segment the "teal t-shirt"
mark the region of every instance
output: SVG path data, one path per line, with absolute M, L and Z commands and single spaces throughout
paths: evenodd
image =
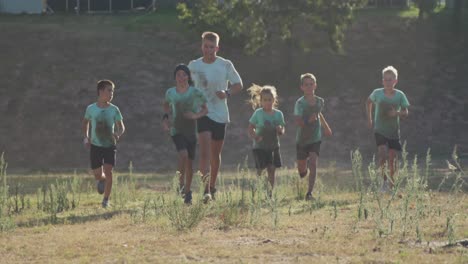
M 399 139 L 400 135 L 399 122 L 399 116 L 391 117 L 387 114 L 393 109 L 398 112 L 403 108 L 408 108 L 410 104 L 406 96 L 401 90 L 395 89 L 395 94 L 391 97 L 385 96 L 384 92 L 384 88 L 378 88 L 373 91 L 369 97 L 375 106 L 374 125 L 374 131 L 390 139 Z
M 322 133 L 321 128 L 321 124 L 320 120 L 318 116 L 322 111 L 324 106 L 324 101 L 321 97 L 315 96 L 315 104 L 311 106 L 304 96 L 302 96 L 296 101 L 294 111 L 294 115 L 303 119 L 304 121 L 304 127 L 298 127 L 296 134 L 296 144 L 301 145 L 306 145 L 314 143 L 321 141 Z M 317 120 L 312 122 L 307 121 L 313 115 L 317 116 Z
M 276 128 L 278 125 L 285 126 L 285 123 L 283 114 L 280 110 L 274 109 L 272 114 L 265 112 L 261 107 L 254 112 L 249 121 L 256 129 L 256 135 L 262 137 L 262 140 L 258 142 L 254 139 L 253 142 L 253 149 L 267 149 L 271 150 L 279 147 L 279 139 Z
M 113 136 L 115 123 L 124 120 L 118 107 L 112 104 L 105 108 L 102 108 L 97 105 L 97 103 L 93 103 L 87 107 L 84 118 L 90 121 L 91 125 L 91 144 L 96 146 L 105 147 L 110 147 L 116 145 L 115 140 Z
M 173 136 L 179 134 L 186 136 L 187 138 L 194 139 L 196 138 L 196 120 L 188 119 L 182 115 L 186 112 L 191 112 L 195 113 L 199 111 L 200 107 L 206 102 L 206 98 L 200 90 L 194 87 L 189 86 L 188 90 L 183 93 L 178 93 L 175 87 L 169 88 L 166 93 L 165 97 L 165 101 L 170 105 L 172 111 L 171 126 L 170 134 Z

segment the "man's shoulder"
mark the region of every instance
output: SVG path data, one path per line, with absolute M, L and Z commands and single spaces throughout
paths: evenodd
M 203 57 L 201 57 L 190 61 L 188 65 L 188 67 L 193 67 L 201 64 L 202 62 Z

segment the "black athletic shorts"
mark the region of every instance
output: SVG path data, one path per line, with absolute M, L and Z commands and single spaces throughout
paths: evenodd
M 403 150 L 399 139 L 390 139 L 378 133 L 375 133 L 375 138 L 377 147 L 378 146 L 383 145 L 387 145 L 389 149 L 393 149 L 399 151 Z
M 225 136 L 226 124 L 224 123 L 219 123 L 213 120 L 206 116 L 203 116 L 197 120 L 197 129 L 198 133 L 204 132 L 207 131 L 211 132 L 211 136 L 212 140 L 224 140 Z
M 97 146 L 91 144 L 90 149 L 90 155 L 91 169 L 95 169 L 99 168 L 104 164 L 108 164 L 114 166 L 115 166 L 116 154 L 116 146 L 107 147 L 103 147 Z
M 320 152 L 320 149 L 321 141 L 320 141 L 305 145 L 296 145 L 296 150 L 297 160 L 305 160 L 309 157 L 309 153 L 314 152 L 319 156 Z
M 191 138 L 191 139 L 185 136 L 180 134 L 177 134 L 171 137 L 175 145 L 178 152 L 182 150 L 186 150 L 188 154 L 189 159 L 193 160 L 195 159 L 196 141 L 196 137 Z
M 277 168 L 281 167 L 282 166 L 281 157 L 279 150 L 279 148 L 276 148 L 272 150 L 260 149 L 253 149 L 253 156 L 255 160 L 256 169 L 260 169 L 258 170 L 264 169 L 271 165 L 272 165 Z

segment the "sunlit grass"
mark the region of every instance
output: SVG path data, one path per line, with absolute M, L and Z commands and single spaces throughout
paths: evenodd
M 52 178 L 38 186 L 37 193 L 20 193 L 22 183 L 18 182 L 7 192 L 12 182 L 4 169 L 6 163 L 2 160 L 0 170 L 1 189 L 0 212 L 0 253 L 8 263 L 29 261 L 28 256 L 39 256 L 50 262 L 60 262 L 78 259 L 84 262 L 117 260 L 135 262 L 152 262 L 156 259 L 170 262 L 207 261 L 219 262 L 227 257 L 236 256 L 233 262 L 334 262 L 337 258 L 355 262 L 375 261 L 430 262 L 466 262 L 468 251 L 459 244 L 468 229 L 468 206 L 466 202 L 466 176 L 460 166 L 455 148 L 451 160 L 452 168 L 434 171 L 429 150 L 423 160 L 403 150 L 398 179 L 392 192 L 380 193 L 381 172 L 374 162 L 364 163 L 360 151 L 353 151 L 350 172 L 336 168 L 333 162 L 319 171 L 319 179 L 314 190 L 315 201 L 304 201 L 307 180 L 301 180 L 294 169 L 279 169 L 272 195 L 266 177 L 259 177 L 245 164 L 230 172 L 223 171 L 219 179 L 216 200 L 206 204 L 202 203 L 203 187 L 199 174 L 194 178 L 192 206 L 185 205 L 178 191 L 178 173 L 154 174 L 137 174 L 131 164 L 127 172 L 116 173 L 111 200 L 112 208 L 104 209 L 99 206 L 102 195 L 97 195 L 91 175 L 73 174 L 67 177 Z M 443 181 L 437 185 L 429 184 L 431 178 L 441 173 Z M 108 242 L 104 248 L 96 237 L 105 238 Z M 116 258 L 115 252 L 126 252 Z M 92 179 L 88 182 L 81 180 L 86 177 Z M 424 251 L 433 253 L 420 255 Z M 51 247 L 59 250 L 50 251 Z

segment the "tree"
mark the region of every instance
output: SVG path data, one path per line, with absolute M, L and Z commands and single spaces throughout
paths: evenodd
M 418 18 L 419 20 L 423 19 L 425 15 L 428 15 L 432 13 L 439 3 L 439 1 L 437 0 L 416 0 L 415 2 L 419 9 Z
M 243 44 L 245 50 L 249 53 L 255 53 L 270 41 L 277 40 L 288 42 L 307 33 L 326 33 L 330 47 L 337 52 L 343 50 L 344 31 L 352 19 L 352 14 L 355 7 L 365 4 L 367 0 L 222 0 L 192 0 L 190 4 L 182 3 L 178 4 L 179 17 L 185 22 L 199 29 L 203 30 L 214 28 L 225 36 L 229 36 Z

